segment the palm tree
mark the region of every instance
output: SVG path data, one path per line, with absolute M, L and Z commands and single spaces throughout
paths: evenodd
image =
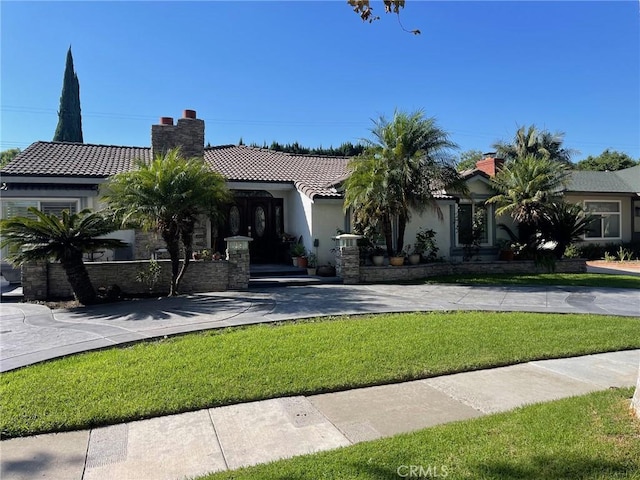
M 466 186 L 455 169 L 455 163 L 448 151 L 458 147 L 449 138 L 447 133 L 438 127 L 434 118 L 426 118 L 420 110 L 412 113 L 396 111 L 391 122 L 382 117 L 375 121 L 372 129 L 373 139 L 365 140 L 366 148 L 363 154 L 350 162 L 351 175 L 345 182 L 345 208 L 353 207 L 356 221 L 379 225 L 384 236 L 389 254 L 393 254 L 392 220 L 397 218 L 398 226 L 395 249 L 402 250 L 404 243 L 404 233 L 412 211 L 422 213 L 428 206 L 435 210 L 439 218 L 443 217 L 437 202 L 437 193 L 449 189 L 465 192 Z
M 499 156 L 507 160 L 513 160 L 531 155 L 556 161 L 569 165 L 571 162 L 571 157 L 575 152 L 574 150 L 563 148 L 562 145 L 564 137 L 564 133 L 560 132 L 552 133 L 546 130 L 538 130 L 534 124 L 527 128 L 523 126 L 518 129 L 514 138 L 510 144 L 502 141 L 496 142 L 493 146 Z
M 518 223 L 520 242 L 532 245 L 532 237 L 543 218 L 545 206 L 553 194 L 558 192 L 567 180 L 568 170 L 564 164 L 542 157 L 527 155 L 516 159 L 506 164 L 492 180 L 492 186 L 499 193 L 488 199 L 486 203 L 495 203 L 498 207 L 495 215 L 509 215 Z
M 215 224 L 222 219 L 222 206 L 231 199 L 223 177 L 210 169 L 200 158 L 184 159 L 178 149 L 173 149 L 164 154 L 159 154 L 149 163 L 138 161 L 135 170 L 118 174 L 112 177 L 106 185 L 102 194 L 124 226 L 128 224 L 158 231 L 166 244 L 171 261 L 172 271 L 170 295 L 177 295 L 180 283 L 186 272 L 193 252 L 193 232 L 199 216 L 208 215 Z M 184 262 L 180 269 L 180 242 L 184 250 Z
M 112 232 L 117 229 L 114 223 L 100 212 L 92 212 L 88 209 L 72 215 L 66 210 L 62 211 L 60 219 L 53 214 L 46 214 L 32 207 L 27 210 L 34 217 L 14 217 L 0 221 L 3 239 L 1 247 L 10 246 L 8 260 L 16 266 L 29 261 L 54 259 L 60 261 L 77 300 L 86 305 L 97 303 L 97 296 L 83 261 L 83 254 L 99 248 L 116 248 L 126 246 L 121 240 L 96 238 Z
M 545 206 L 540 226 L 543 237 L 546 240 L 555 242 L 554 253 L 559 260 L 563 255 L 567 246 L 576 241 L 581 240 L 583 235 L 589 230 L 589 226 L 593 219 L 591 215 L 586 214 L 583 207 L 578 204 L 573 204 L 562 201 L 555 201 Z

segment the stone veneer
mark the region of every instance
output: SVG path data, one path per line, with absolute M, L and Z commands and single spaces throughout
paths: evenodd
M 243 290 L 248 288 L 250 275 L 250 257 L 248 248 L 228 252 L 227 260 L 211 261 L 191 261 L 180 287 L 180 293 L 195 293 L 230 290 Z M 154 289 L 150 293 L 146 285 L 135 280 L 137 273 L 148 270 L 149 260 L 142 261 L 94 262 L 84 263 L 95 289 L 117 285 L 124 295 L 131 296 L 146 294 L 168 294 L 171 272 L 170 260 L 158 260 L 161 267 L 160 277 Z M 33 262 L 22 266 L 22 284 L 25 301 L 73 297 L 73 292 L 67 280 L 66 274 L 60 263 Z
M 178 120 L 177 125 L 173 125 L 173 118 L 166 117 L 170 122 L 169 124 L 163 123 L 156 125 L 152 125 L 151 136 L 151 154 L 153 159 L 158 154 L 162 154 L 171 149 L 177 147 L 181 148 L 182 155 L 186 158 L 193 158 L 191 157 L 204 158 L 205 125 L 203 120 L 196 118 L 196 112 L 192 110 L 184 110 L 183 117 Z
M 357 284 L 360 280 L 360 267 L 359 248 L 356 246 L 340 246 L 336 253 L 336 275 L 342 278 L 344 284 Z
M 495 261 L 491 262 L 436 263 L 413 265 L 376 267 L 372 266 L 359 266 L 359 283 L 367 283 L 413 280 L 441 275 L 492 274 L 544 273 L 548 270 L 543 266 L 536 266 L 533 261 Z M 582 259 L 564 259 L 556 262 L 556 273 L 586 273 L 586 261 Z M 342 273 L 343 278 L 349 273 Z

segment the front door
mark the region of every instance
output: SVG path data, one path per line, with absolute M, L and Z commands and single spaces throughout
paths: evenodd
M 283 259 L 281 253 L 282 248 L 283 218 L 283 199 L 274 198 L 267 192 L 247 192 L 237 191 L 234 196 L 235 202 L 228 209 L 225 225 L 222 230 L 222 234 L 218 240 L 218 245 L 223 246 L 225 237 L 237 235 L 248 236 L 254 239 L 250 244 L 251 263 L 280 263 Z

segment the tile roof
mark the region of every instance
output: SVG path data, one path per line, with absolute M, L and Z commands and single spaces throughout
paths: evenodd
M 312 199 L 316 196 L 341 198 L 341 194 L 334 187 L 347 177 L 348 173 L 347 166 L 350 158 L 344 157 L 332 157 L 305 155 L 298 155 L 247 146 L 239 146 L 232 145 L 216 147 L 205 148 L 204 159 L 212 169 L 219 172 L 230 181 L 285 182 L 294 184 L 296 188 Z
M 334 187 L 347 177 L 347 166 L 349 159 L 345 157 L 332 157 L 297 155 L 244 146 L 219 146 L 205 149 L 204 155 L 206 163 L 230 181 L 278 182 L 290 183 L 310 198 L 318 196 L 340 198 L 341 194 Z M 85 144 L 62 142 L 35 142 L 13 159 L 1 172 L 4 177 L 19 176 L 40 177 L 103 178 L 132 169 L 135 159 L 149 160 L 151 148 Z
M 150 154 L 150 148 L 86 144 L 63 142 L 46 142 L 40 141 L 32 144 L 19 154 L 7 165 L 1 171 L 2 175 L 19 176 L 50 176 L 91 177 L 103 178 L 131 169 L 135 159 L 139 158 L 148 161 Z

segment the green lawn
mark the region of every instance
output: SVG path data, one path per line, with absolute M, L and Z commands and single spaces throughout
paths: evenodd
M 531 360 L 634 348 L 640 348 L 640 319 L 589 315 L 470 312 L 437 313 L 433 312 L 324 319 L 218 330 L 78 355 L 29 367 L 0 375 L 0 424 L 3 437 L 77 429 L 215 406 L 282 396 L 333 391 L 369 385 L 404 381 L 449 373 L 510 364 Z
M 524 407 L 513 411 L 427 429 L 416 432 L 359 444 L 337 450 L 299 457 L 244 469 L 201 477 L 210 480 L 235 479 L 287 480 L 292 479 L 372 480 L 410 478 L 485 479 L 553 480 L 562 479 L 640 479 L 640 421 L 633 419 L 629 412 L 630 389 L 612 389 L 584 396 Z M 413 478 L 409 475 L 411 466 L 415 466 Z
M 599 274 L 595 273 L 568 274 L 558 273 L 540 273 L 538 274 L 497 274 L 475 275 L 454 275 L 430 277 L 422 282 L 428 284 L 437 284 L 441 283 L 471 285 L 530 285 L 534 286 L 541 285 L 554 285 L 600 287 L 640 289 L 640 276 Z

